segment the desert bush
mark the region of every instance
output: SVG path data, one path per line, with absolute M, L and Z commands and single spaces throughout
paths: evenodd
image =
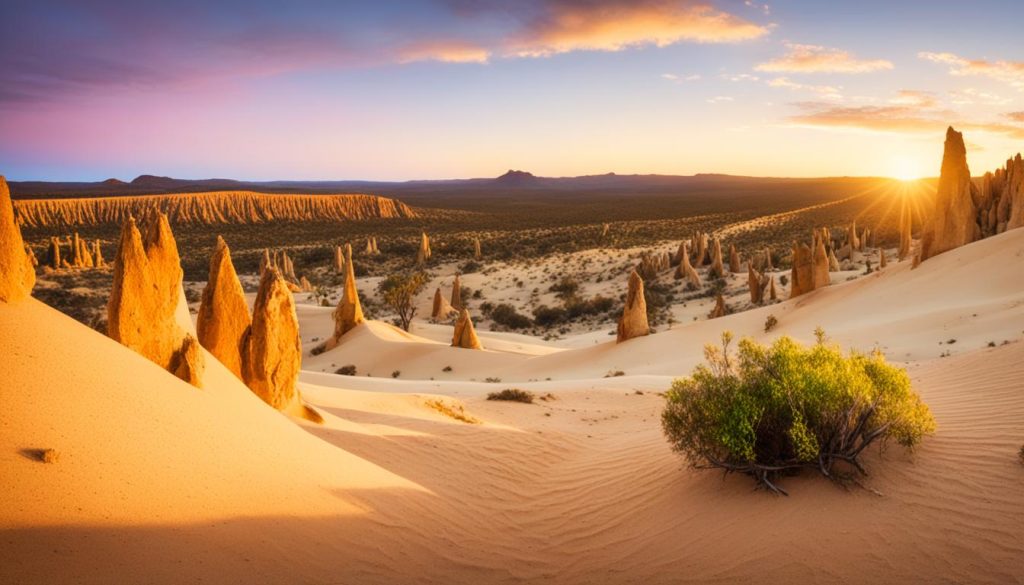
M 533 403 L 534 399 L 534 393 L 520 389 L 505 389 L 498 392 L 492 392 L 487 395 L 487 400 L 492 401 L 512 401 L 526 403 Z
M 787 493 L 775 484 L 779 475 L 810 468 L 835 481 L 850 478 L 836 464 L 843 464 L 866 475 L 858 457 L 867 447 L 879 441 L 882 446 L 890 439 L 909 449 L 935 430 L 935 422 L 927 406 L 912 389 L 907 372 L 887 363 L 880 352 L 843 354 L 839 346 L 826 342 L 820 329 L 817 343 L 807 348 L 785 336 L 766 347 L 746 338 L 740 342 L 737 355 L 730 353 L 731 333 L 723 334 L 721 348 L 709 345 L 705 349 L 706 364 L 699 365 L 689 378 L 675 380 L 667 396 L 667 403 L 662 415 L 662 427 L 673 449 L 685 456 L 695 468 L 717 468 L 750 475 L 762 486 L 779 493 Z
M 490 318 L 496 323 L 512 329 L 522 329 L 530 327 L 533 324 L 530 318 L 517 312 L 517 310 L 512 305 L 503 303 L 496 306 L 490 311 Z
M 567 310 L 561 307 L 550 307 L 546 305 L 541 305 L 533 310 L 534 321 L 540 326 L 547 327 L 563 322 L 567 319 Z
M 579 284 L 572 276 L 563 276 L 557 283 L 553 284 L 549 287 L 549 291 L 556 293 L 557 298 L 567 298 L 576 294 L 579 288 Z
M 355 365 L 346 365 L 336 370 L 336 374 L 342 375 L 355 376 L 357 371 L 357 370 Z
M 777 326 L 778 322 L 777 318 L 771 314 L 767 316 L 764 326 L 764 330 L 766 333 L 769 332 Z
M 390 275 L 379 283 L 377 289 L 382 296 L 385 304 L 397 314 L 399 324 L 403 330 L 408 331 L 412 320 L 416 312 L 415 298 L 425 287 L 428 279 L 425 272 L 413 272 L 409 273 Z

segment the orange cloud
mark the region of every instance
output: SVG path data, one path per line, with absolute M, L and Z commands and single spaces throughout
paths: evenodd
M 938 104 L 933 94 L 924 91 L 912 90 L 899 90 L 896 97 L 889 100 L 890 104 L 913 106 L 930 109 L 936 107 Z
M 665 0 L 640 0 L 628 3 L 593 0 L 582 2 L 559 0 L 546 3 L 544 9 L 517 34 L 513 36 L 508 45 L 509 55 L 525 57 L 545 56 L 579 50 L 616 51 L 631 47 L 647 45 L 664 46 L 684 41 L 704 43 L 720 43 L 744 41 L 760 37 L 768 32 L 767 28 L 718 10 L 708 4 Z
M 398 62 L 405 63 L 424 61 L 437 61 L 447 63 L 487 63 L 490 57 L 490 50 L 470 42 L 458 41 L 439 40 L 419 43 L 406 46 L 398 52 Z
M 894 64 L 885 60 L 865 60 L 854 57 L 851 53 L 838 49 L 819 46 L 790 43 L 785 43 L 789 51 L 781 57 L 757 65 L 756 69 L 760 71 L 773 72 L 814 73 L 863 73 L 875 71 L 892 69 Z
M 1004 61 L 992 61 L 973 59 L 967 59 L 951 53 L 919 52 L 918 57 L 933 62 L 951 66 L 949 73 L 956 76 L 983 76 L 1007 83 L 1016 88 L 1024 90 L 1024 62 Z
M 1024 123 L 1024 111 L 1018 111 L 1016 112 L 1009 112 L 1004 115 L 1014 122 Z
M 841 128 L 890 133 L 931 133 L 938 132 L 950 125 L 962 130 L 1008 135 L 1013 138 L 1024 138 L 1024 127 L 998 123 L 975 122 L 956 119 L 954 113 L 916 105 L 869 106 L 839 107 L 824 102 L 806 102 L 798 105 L 805 113 L 790 117 L 788 121 L 793 125 L 820 128 Z

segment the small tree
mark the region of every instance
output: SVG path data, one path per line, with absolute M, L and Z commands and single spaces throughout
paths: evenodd
M 423 272 L 412 272 L 408 273 L 390 275 L 379 283 L 377 288 L 382 297 L 385 304 L 397 314 L 399 324 L 403 330 L 408 331 L 412 320 L 416 313 L 415 299 L 417 295 L 421 293 L 427 284 L 427 275 Z
M 730 353 L 731 333 L 723 334 L 722 347 L 705 347 L 706 365 L 699 365 L 690 377 L 673 382 L 662 417 L 663 429 L 674 450 L 684 455 L 694 467 L 722 469 L 751 475 L 761 485 L 782 494 L 787 493 L 775 484 L 778 476 L 808 467 L 835 481 L 846 477 L 837 463 L 867 475 L 858 457 L 871 444 L 892 440 L 907 448 L 917 445 L 925 435 L 934 432 L 935 422 L 927 406 L 911 388 L 909 376 L 903 369 L 887 364 L 880 352 L 843 354 L 838 346 L 826 342 L 819 328 L 817 344 L 807 348 L 785 336 L 766 347 L 746 338 L 740 342 L 738 356 Z

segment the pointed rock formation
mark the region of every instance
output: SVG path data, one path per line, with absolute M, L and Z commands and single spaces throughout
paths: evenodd
M 345 267 L 344 255 L 341 246 L 335 246 L 333 254 L 333 268 L 336 274 L 343 274 Z
M 951 127 L 947 130 L 940 176 L 933 211 L 923 230 L 921 256 L 922 261 L 980 238 L 980 230 L 975 220 L 976 212 L 974 202 L 975 192 L 966 158 L 966 150 L 962 135 Z
M 263 253 L 260 260 L 258 273 L 261 279 L 267 270 L 271 267 L 275 265 L 271 258 L 270 253 L 268 249 L 264 249 Z
M 698 273 L 691 264 L 688 252 L 688 247 L 683 243 L 683 252 L 680 263 L 676 271 L 676 277 L 685 279 L 694 289 L 700 289 L 702 284 Z
M 709 270 L 710 275 L 721 278 L 725 276 L 725 272 L 723 264 L 723 259 L 720 240 L 717 237 L 713 239 L 711 246 L 711 266 Z
M 777 293 L 776 291 L 774 275 L 769 277 L 769 300 L 773 301 L 777 300 Z
M 479 350 L 484 348 L 481 343 L 475 332 L 470 314 L 467 309 L 462 309 L 454 326 L 453 338 L 451 346 L 454 347 Z
M 202 388 L 202 375 L 205 367 L 205 363 L 200 345 L 195 337 L 190 334 L 186 334 L 181 347 L 171 366 L 171 372 L 180 379 L 198 388 Z
M 770 279 L 757 271 L 752 265 L 748 265 L 748 288 L 752 304 L 762 304 L 764 300 L 764 293 Z
M 833 272 L 837 272 L 841 270 L 839 262 L 833 250 L 829 248 L 828 253 L 828 263 L 829 271 Z
M 326 345 L 327 350 L 336 347 L 342 336 L 363 322 L 364 318 L 357 290 L 352 259 L 351 245 L 346 244 L 345 251 L 345 280 L 340 300 L 333 314 L 335 325 L 334 334 L 328 341 Z
M 94 241 L 92 248 L 92 253 L 95 267 L 100 268 L 105 267 L 106 263 L 103 257 L 102 252 L 101 242 L 98 239 Z
M 643 280 L 635 270 L 630 273 L 625 303 L 622 315 L 618 323 L 617 334 L 617 342 L 619 343 L 636 337 L 648 335 L 650 331 L 648 322 Z
M 301 276 L 299 283 L 299 287 L 302 292 L 314 292 L 315 288 L 306 276 Z
M 365 253 L 368 255 L 372 255 L 375 253 L 374 250 L 372 239 L 368 237 L 366 241 Z
M 26 252 L 26 247 L 14 212 L 13 205 L 5 177 L 0 176 L 0 302 L 9 303 L 21 301 L 30 295 L 35 283 L 36 276 L 31 257 Z
M 691 241 L 691 248 L 694 253 L 692 265 L 696 267 L 700 267 L 706 264 L 708 259 L 708 246 L 709 242 L 707 233 L 697 232 Z
M 428 235 L 423 231 L 421 238 L 420 246 L 417 252 L 416 263 L 419 266 L 425 265 L 430 258 L 432 254 L 430 247 L 430 241 Z
M 464 308 L 461 295 L 461 283 L 459 275 L 457 273 L 453 283 L 450 303 L 452 308 L 457 310 L 461 310 Z
M 479 238 L 474 238 L 474 247 L 473 258 L 478 261 L 482 259 L 481 244 Z
M 898 260 L 902 262 L 910 254 L 912 241 L 912 213 L 904 198 L 901 208 L 898 256 Z
M 829 260 L 825 249 L 824 238 L 824 234 L 821 234 L 812 240 L 814 246 L 812 259 L 813 263 L 813 288 L 812 290 L 830 285 L 831 281 L 829 271 Z
M 604 223 L 602 228 L 602 232 L 601 237 L 603 239 L 607 237 L 610 229 L 610 224 L 606 223 Z
M 734 244 L 730 244 L 729 251 L 729 269 L 731 273 L 737 274 L 741 273 L 741 263 L 739 255 L 736 248 Z
M 774 267 L 772 263 L 772 256 L 770 248 L 765 248 L 763 254 L 764 252 L 764 266 L 763 271 L 773 271 Z
M 433 301 L 431 317 L 436 320 L 446 320 L 455 310 L 444 296 L 442 295 L 440 286 L 436 290 Z
M 671 265 L 675 266 L 681 264 L 684 257 L 688 255 L 688 241 L 684 240 L 679 245 L 675 254 L 671 260 Z
M 879 267 L 884 269 L 887 265 L 887 260 L 886 253 L 884 249 L 880 248 L 879 250 L 880 260 Z
M 63 266 L 63 260 L 61 256 L 61 248 L 60 241 L 55 237 L 51 237 L 47 252 L 46 261 L 46 265 L 53 270 L 60 270 Z
M 232 262 L 230 250 L 222 237 L 218 236 L 214 252 L 210 261 L 208 280 L 203 292 L 197 320 L 197 335 L 199 343 L 241 380 L 243 375 L 244 340 L 251 324 L 251 320 L 243 289 Z
M 288 256 L 286 251 L 282 251 L 279 265 L 283 277 L 288 281 L 293 283 L 297 281 L 296 275 L 295 273 L 293 260 Z
M 790 299 L 830 284 L 829 267 L 829 261 L 821 235 L 816 229 L 810 246 L 800 243 L 794 243 L 791 277 L 791 286 Z
M 25 253 L 28 257 L 31 264 L 34 268 L 39 266 L 39 262 L 32 248 L 26 244 L 25 247 Z
M 718 292 L 716 299 L 716 305 L 709 315 L 709 319 L 713 319 L 725 316 L 731 312 L 726 304 L 722 294 Z
M 296 384 L 301 365 L 301 342 L 293 297 L 278 270 L 271 266 L 263 273 L 254 305 L 251 326 L 245 340 L 245 352 L 243 360 L 243 378 L 248 387 L 265 402 L 277 410 L 285 410 L 299 400 Z
M 848 230 L 847 242 L 850 244 L 852 250 L 861 250 L 861 242 L 859 238 L 855 219 Z
M 115 263 L 113 283 L 107 308 L 109 336 L 174 374 L 188 375 L 186 380 L 197 386 L 203 367 L 203 354 L 192 350 L 187 339 L 190 333 L 183 325 L 181 311 L 187 316 L 187 307 L 183 301 L 182 271 L 176 245 L 166 215 L 158 212 L 145 227 L 146 232 L 145 241 L 133 218 L 129 218 L 123 227 Z

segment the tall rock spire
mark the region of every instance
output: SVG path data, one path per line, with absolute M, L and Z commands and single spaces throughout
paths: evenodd
M 203 291 L 202 298 L 197 320 L 197 337 L 201 345 L 205 348 L 239 378 L 243 380 L 244 339 L 250 328 L 251 320 L 243 289 L 232 262 L 230 250 L 222 237 L 218 236 L 215 251 L 211 258 L 207 283 Z
M 0 302 L 17 302 L 29 296 L 34 286 L 36 277 L 32 259 L 27 253 L 20 229 L 14 214 L 13 205 L 5 177 L 0 176 Z
M 947 130 L 940 176 L 933 209 L 930 217 L 925 222 L 922 238 L 922 261 L 939 254 L 974 241 L 980 237 L 980 230 L 976 221 L 976 210 L 972 194 L 976 190 L 972 183 L 962 134 L 949 127 Z
M 345 280 L 339 304 L 333 314 L 335 322 L 335 330 L 332 338 L 327 341 L 326 348 L 330 349 L 336 346 L 343 335 L 363 322 L 364 318 L 357 290 L 352 259 L 352 252 L 351 245 L 346 244 L 345 251 Z
M 627 294 L 622 316 L 619 321 L 617 331 L 617 342 L 622 342 L 635 337 L 648 335 L 650 331 L 648 322 L 643 280 L 634 269 L 629 278 Z

